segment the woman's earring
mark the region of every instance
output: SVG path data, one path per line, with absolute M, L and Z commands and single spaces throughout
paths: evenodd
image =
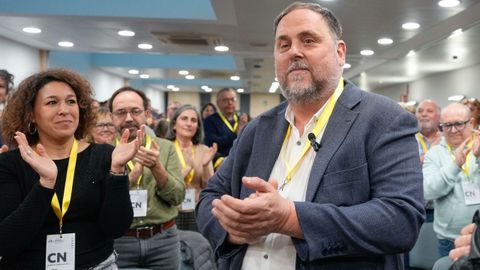
M 31 121 L 28 125 L 27 130 L 30 135 L 34 135 L 37 131 L 36 127 Z M 33 129 L 32 127 L 33 125 Z

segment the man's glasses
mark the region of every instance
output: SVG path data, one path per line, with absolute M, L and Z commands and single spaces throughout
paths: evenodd
M 220 99 L 220 102 L 227 103 L 232 102 L 230 103 L 235 103 L 237 99 L 236 100 L 236 96 L 235 98 L 226 98 Z
M 134 108 L 130 110 L 124 109 L 120 109 L 113 112 L 111 113 L 115 116 L 119 118 L 125 118 L 128 113 L 130 113 L 131 116 L 139 116 L 145 111 L 139 108 Z
M 457 131 L 462 131 L 466 126 L 466 124 L 471 120 L 467 119 L 469 120 L 456 122 L 450 123 L 441 123 L 439 126 L 439 130 L 443 132 L 444 131 L 451 131 L 453 127 L 455 127 Z
M 109 128 L 107 129 L 113 128 L 115 127 L 113 123 L 109 122 L 105 123 L 99 123 L 95 124 L 95 128 L 100 129 Z

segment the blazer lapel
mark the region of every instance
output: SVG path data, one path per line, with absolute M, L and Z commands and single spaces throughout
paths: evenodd
M 321 182 L 326 169 L 331 159 L 347 135 L 358 114 L 358 112 L 351 110 L 360 100 L 361 98 L 359 90 L 353 88 L 351 84 L 350 84 L 345 87 L 344 91 L 340 97 L 329 120 L 322 138 L 320 142 L 321 146 L 319 150 L 316 154 L 310 174 L 305 201 L 313 201 L 314 197 Z
M 288 124 L 284 116 L 286 107 L 286 102 L 282 108 L 270 114 L 260 116 L 259 122 L 252 147 L 253 147 L 249 168 L 245 176 L 255 176 L 268 181 L 272 170 L 280 152 L 286 132 Z M 246 197 L 253 191 L 245 189 L 242 189 L 241 197 Z

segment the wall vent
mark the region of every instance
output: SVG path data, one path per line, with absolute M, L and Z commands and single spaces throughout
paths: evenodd
M 215 79 L 229 79 L 232 74 L 231 72 L 214 71 L 208 70 L 203 70 L 199 72 L 200 77 L 204 78 Z
M 222 44 L 222 40 L 218 36 L 214 35 L 203 34 L 195 33 L 173 33 L 155 32 L 151 32 L 155 37 L 163 43 L 168 45 L 187 46 L 214 46 Z

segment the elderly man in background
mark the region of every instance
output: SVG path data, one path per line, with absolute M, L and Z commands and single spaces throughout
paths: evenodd
M 424 156 L 432 146 L 439 144 L 441 137 L 441 132 L 439 131 L 440 115 L 441 108 L 434 100 L 426 99 L 419 103 L 415 113 L 419 126 L 420 131 L 416 134 L 416 138 L 418 143 L 420 159 L 423 164 Z
M 425 155 L 431 147 L 440 143 L 440 140 L 442 135 L 439 129 L 441 107 L 434 100 L 427 99 L 420 102 L 415 112 L 419 127 L 419 131 L 416 135 L 420 157 L 420 161 L 423 165 L 423 162 Z M 433 222 L 434 208 L 432 201 L 427 201 L 425 206 L 426 210 L 426 222 Z
M 214 161 L 215 169 L 224 157 L 228 156 L 231 146 L 232 148 L 233 143 L 242 127 L 247 123 L 247 119 L 244 117 L 239 117 L 236 113 L 236 99 L 237 99 L 235 90 L 231 88 L 222 88 L 217 94 L 217 103 L 218 111 L 208 117 L 204 120 L 205 144 L 210 147 L 215 143 L 218 145 L 218 151 Z
M 480 191 L 479 186 L 480 182 L 479 165 L 478 159 L 480 155 L 480 138 L 479 133 L 473 130 L 473 121 L 469 107 L 459 103 L 453 103 L 442 109 L 440 126 L 444 137 L 438 145 L 432 148 L 425 156 L 423 165 L 424 187 L 424 196 L 426 200 L 433 200 L 435 209 L 434 216 L 434 229 L 437 235 L 439 252 L 441 256 L 447 256 L 449 252 L 454 246 L 454 239 L 459 236 L 461 229 L 470 222 L 475 211 L 479 208 L 480 200 Z

